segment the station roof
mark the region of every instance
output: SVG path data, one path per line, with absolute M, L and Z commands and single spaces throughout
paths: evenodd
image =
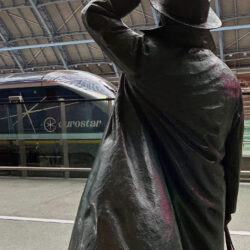
M 115 65 L 111 62 L 89 35 L 81 21 L 81 11 L 88 1 L 82 0 L 0 0 L 0 74 L 5 74 L 19 72 L 26 72 L 41 71 L 59 69 L 77 69 L 87 71 L 107 78 L 116 81 L 119 75 L 119 71 Z M 250 73 L 250 23 L 249 0 L 212 0 L 211 5 L 221 18 L 223 23 L 223 27 L 213 32 L 217 47 L 217 54 L 237 73 L 242 75 Z M 135 30 L 138 30 L 151 27 L 155 27 L 156 22 L 156 18 L 148 0 L 143 0 L 138 8 L 125 18 L 124 22 Z

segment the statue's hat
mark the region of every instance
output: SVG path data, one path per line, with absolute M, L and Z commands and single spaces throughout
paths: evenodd
M 203 29 L 214 29 L 220 27 L 222 24 L 220 18 L 218 17 L 210 6 L 210 0 L 150 0 L 151 4 L 157 11 L 175 21 L 182 24 L 193 27 Z

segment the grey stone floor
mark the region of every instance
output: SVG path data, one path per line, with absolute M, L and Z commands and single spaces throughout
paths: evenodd
M 68 246 L 69 241 L 73 225 L 71 223 L 74 219 L 85 182 L 84 180 L 27 179 L 12 179 L 0 178 L 0 250 L 66 250 Z M 250 184 L 242 184 L 240 187 L 238 210 L 234 217 L 229 229 L 234 233 L 233 238 L 236 250 L 250 250 L 250 236 L 237 235 L 246 233 L 250 234 Z M 27 221 L 27 218 L 48 219 L 65 220 L 71 224 L 59 223 L 54 223 Z M 22 222 L 12 217 L 23 218 Z M 9 217 L 13 220 L 5 220 L 5 216 Z
M 82 180 L 36 179 L 6 179 L 0 178 L 0 216 L 8 216 L 49 219 L 68 220 L 74 220 L 81 195 L 86 181 Z M 73 224 L 50 223 L 25 221 L 7 220 L 0 219 L 0 250 L 66 250 L 68 246 Z

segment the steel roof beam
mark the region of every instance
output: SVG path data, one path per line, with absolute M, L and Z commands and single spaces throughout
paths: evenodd
M 52 38 L 53 40 L 53 36 L 45 21 L 37 7 L 33 0 L 29 0 L 30 3 L 32 7 L 39 19 L 42 24 L 42 26 L 46 31 L 48 34 L 51 40 Z
M 19 68 L 22 73 L 24 73 L 25 72 L 23 67 L 22 65 L 15 54 L 14 53 L 13 51 L 9 51 L 10 54 L 12 58 Z M 7 39 L 9 38 L 6 39 L 4 34 L 3 34 L 0 29 L 0 39 L 1 38 L 4 44 L 4 45 L 8 47 L 8 43 Z M 7 28 L 5 26 L 4 28 L 5 32 L 7 32 Z M 0 28 L 1 28 L 2 25 L 3 27 L 3 22 L 1 26 L 0 24 Z
M 10 52 L 11 55 L 13 59 L 18 66 L 18 67 L 23 74 L 25 71 L 22 65 L 18 59 L 13 52 Z
M 20 35 L 22 34 L 22 32 L 19 26 L 18 26 L 16 21 L 14 17 L 13 19 L 13 16 L 9 14 L 11 13 L 7 12 L 8 15 L 14 26 Z M 21 51 L 18 51 L 18 53 L 15 53 L 21 58 L 22 58 L 23 65 L 26 65 L 27 63 L 25 56 Z M 5 26 L 5 31 L 8 35 L 8 39 L 11 35 L 11 33 L 7 26 Z M 9 42 L 9 38 L 8 41 L 8 47 L 10 46 Z M 15 42 L 13 45 L 14 46 L 16 46 Z M 4 23 L 3 20 L 2 23 Z M 27 45 L 27 42 L 26 43 Z
M 39 43 L 35 37 L 33 30 L 32 30 L 30 22 L 26 21 L 28 20 L 24 18 L 22 12 L 23 14 L 23 10 L 21 9 L 17 9 L 17 11 L 23 19 L 27 26 L 30 32 L 34 38 L 33 40 L 37 43 Z M 37 54 L 34 54 L 34 53 L 31 49 L 30 52 L 34 61 L 37 63 L 38 63 L 36 57 Z M 47 62 L 48 62 L 48 58 L 47 57 L 43 52 L 42 50 L 42 55 L 46 61 Z M 11 42 L 9 39 L 9 44 L 13 42 L 13 39 Z M 22 40 L 26 42 L 27 45 L 27 40 L 23 40 L 25 39 Z M 29 64 L 30 63 L 26 64 L 29 65 Z
M 28 8 L 26 7 L 30 8 L 30 5 L 22 4 L 18 4 L 16 5 L 11 5 L 4 7 L 0 7 L 0 12 L 3 11 L 14 10 L 20 8 Z
M 235 38 L 237 51 L 239 51 L 239 30 L 236 30 L 235 33 Z M 234 6 L 234 11 L 235 17 L 238 13 L 238 2 L 235 0 L 233 0 Z M 236 19 L 234 23 L 236 25 L 238 25 L 238 20 Z M 235 61 L 235 66 L 237 66 L 240 64 L 237 65 L 237 61 Z
M 250 17 L 249 13 L 248 15 L 234 16 L 230 16 L 224 17 L 223 16 L 222 21 L 227 22 L 225 21 L 230 21 L 242 19 L 246 19 L 250 18 Z
M 57 31 L 57 29 L 54 22 L 53 21 L 49 13 L 48 13 L 46 8 L 42 7 L 41 6 L 41 10 L 44 14 L 46 18 L 46 20 L 50 26 L 50 28 L 48 28 L 54 32 L 52 32 L 52 37 L 51 42 L 55 42 L 57 41 L 54 36 L 53 33 L 54 35 Z M 59 56 L 59 58 L 62 62 L 64 66 L 65 69 L 67 69 L 67 64 L 68 64 L 64 58 L 70 59 L 71 58 L 67 50 L 66 51 L 63 47 L 59 46 L 60 47 L 56 48 L 57 52 Z
M 93 61 L 94 59 L 93 53 L 89 45 L 87 43 L 87 48 L 90 56 Z M 83 61 L 85 60 L 83 59 L 80 51 L 79 50 L 78 46 L 75 46 L 76 51 L 77 51 L 78 56 L 82 62 Z M 81 30 L 81 25 L 79 21 L 78 20 L 74 14 L 74 18 L 78 26 L 78 29 Z M 68 3 L 70 9 L 73 14 L 74 12 L 74 11 L 71 3 L 69 1 L 69 5 Z M 89 34 L 88 33 L 86 30 L 85 34 L 83 34 L 84 39 L 85 39 L 85 35 Z M 65 24 L 68 30 L 68 27 L 66 23 Z M 73 38 L 71 35 L 71 39 L 73 40 Z
M 29 23 L 28 21 L 27 23 L 27 20 L 23 18 L 24 21 L 29 30 L 32 35 L 33 37 L 34 35 L 34 34 Z M 22 18 L 23 16 L 22 11 L 19 9 L 17 9 L 17 11 Z M 32 56 L 35 60 L 37 64 L 37 62 L 36 59 L 35 59 L 33 51 L 31 49 L 30 52 Z M 26 43 L 27 45 L 27 41 L 25 41 Z
M 78 56 L 81 61 L 83 61 L 83 59 L 78 47 L 79 46 L 75 46 L 75 48 L 77 52 Z M 78 20 L 74 14 L 74 19 L 76 22 L 78 26 L 78 29 L 81 30 L 81 25 L 79 21 Z M 72 13 L 74 13 L 74 11 L 71 2 L 70 4 L 70 1 L 68 5 Z M 88 45 L 88 50 L 93 60 L 93 58 L 92 54 L 89 47 Z M 69 33 L 70 32 L 67 24 L 64 22 L 67 28 L 67 33 Z M 72 38 L 74 37 L 70 36 L 72 40 L 74 39 Z M 87 35 L 87 30 L 86 33 Z M 85 37 L 84 38 L 85 40 Z
M 212 32 L 221 31 L 231 30 L 244 29 L 250 29 L 250 25 L 242 25 L 238 26 L 226 26 L 216 29 L 211 30 Z M 9 43 L 18 41 L 23 40 L 28 40 L 37 39 L 48 38 L 47 36 L 40 34 L 42 35 L 38 35 L 27 37 L 10 38 Z M 76 35 L 85 35 L 89 33 L 86 31 L 78 30 L 80 31 L 68 32 L 62 33 L 54 36 L 55 39 L 67 36 Z M 154 28 L 154 26 L 150 25 L 145 25 L 141 26 L 137 26 L 131 27 L 133 30 L 148 29 Z M 158 17 L 156 15 L 155 18 L 157 18 Z M 155 19 L 157 20 L 159 19 Z
M 42 48 L 51 47 L 63 46 L 74 45 L 85 44 L 94 43 L 94 40 L 89 39 L 91 40 L 80 40 L 65 42 L 57 42 L 45 44 L 39 44 L 23 46 L 11 47 L 0 48 L 0 52 L 9 51 L 21 50 L 28 49 Z M 211 31 L 215 32 L 227 30 L 236 30 L 240 28 L 245 29 L 250 29 L 250 25 L 241 25 L 237 26 L 230 26 L 219 28 Z
M 31 8 L 32 6 L 33 5 L 27 3 L 27 2 L 25 3 L 19 4 L 6 6 L 4 7 L 0 7 L 0 11 L 4 11 L 13 10 L 20 8 Z M 57 3 L 70 2 L 83 2 L 80 0 L 52 0 L 50 1 L 49 1 L 45 3 L 37 4 L 38 9 L 40 7 L 49 5 Z
M 64 37 L 69 37 L 75 35 L 86 35 L 90 34 L 86 31 L 80 30 L 79 31 L 65 32 L 58 34 L 54 34 L 53 36 L 55 40 Z M 41 34 L 42 35 L 38 35 L 23 37 L 16 37 L 12 38 L 12 36 L 9 40 L 9 43 L 21 41 L 26 40 L 42 39 L 46 38 L 47 40 L 49 37 L 45 35 Z M 156 26 L 148 25 L 144 25 L 142 26 L 136 26 L 130 27 L 131 29 L 137 31 L 135 30 L 147 29 L 151 29 L 155 27 Z
M 51 47 L 63 46 L 74 45 L 87 44 L 94 43 L 94 40 L 90 39 L 88 40 L 80 40 L 65 42 L 54 42 L 46 44 L 40 44 L 21 46 L 17 46 L 0 48 L 0 52 L 12 51 L 28 49 L 33 49 Z M 250 29 L 250 25 L 241 25 L 237 26 L 230 26 L 219 28 L 211 31 L 215 32 L 227 30 L 234 30 L 243 28 L 248 29 Z M 33 0 L 28 0 L 31 1 Z
M 2 61 L 6 67 L 8 66 L 4 58 L 4 56 L 0 55 L 0 57 Z
M 238 51 L 229 53 L 229 51 L 226 55 L 225 53 L 225 56 L 232 56 L 234 55 L 243 54 L 244 56 L 248 56 L 246 55 L 250 54 L 250 50 L 240 50 L 242 51 Z
M 147 20 L 144 8 L 142 4 L 142 1 L 140 4 L 140 8 L 142 13 L 145 25 L 147 24 Z
M 78 68 L 80 66 L 86 66 L 88 67 L 90 65 L 99 65 L 103 64 L 113 66 L 113 63 L 110 61 L 90 61 L 86 62 L 82 62 L 70 64 L 67 66 L 72 69 Z M 54 68 L 62 68 L 62 65 L 57 65 L 53 64 L 51 65 L 36 65 L 25 68 L 26 71 L 42 70 Z M 18 70 L 18 68 L 14 68 L 10 67 L 11 68 L 0 68 L 0 71 L 13 71 Z M 112 71 L 113 72 L 108 72 L 107 74 L 117 78 L 119 77 Z
M 0 7 L 0 12 L 2 11 L 13 10 L 19 8 L 29 8 L 33 7 L 31 5 L 26 3 L 21 3 L 23 4 L 9 5 L 11 6 Z M 50 5 L 58 3 L 69 2 L 85 2 L 87 1 L 79 0 L 52 0 L 47 2 L 38 4 L 37 5 L 38 8 L 44 6 Z M 245 19 L 250 18 L 250 15 L 245 14 L 247 15 L 235 16 L 226 16 L 222 17 L 222 21 L 230 21 L 236 19 Z
M 82 1 L 84 0 L 50 0 L 50 1 L 43 3 L 38 4 L 38 7 L 43 6 L 45 6 L 58 3 L 69 2 L 77 2 L 75 1 L 80 2 L 86 2 L 86 0 Z
M 22 41 L 25 40 L 30 40 L 41 39 L 45 39 L 43 38 L 47 39 L 49 38 L 48 36 L 40 35 L 33 35 L 35 36 L 18 37 L 14 37 L 16 38 L 9 39 L 9 43 Z M 86 35 L 89 33 L 86 31 L 72 31 L 74 32 L 69 32 L 63 33 L 56 35 L 54 35 L 54 39 L 57 39 L 65 37 L 70 37 L 76 35 Z
M 155 25 L 157 27 L 159 23 L 159 16 L 156 10 L 152 7 L 150 8 L 152 8 L 152 12 Z
M 10 51 L 11 57 L 12 57 L 14 61 L 17 65 L 21 72 L 24 73 L 25 72 L 23 66 L 22 65 L 16 56 L 13 52 L 14 51 Z
M 91 61 L 79 62 L 75 62 L 71 64 L 69 64 L 69 67 L 75 67 L 75 68 L 79 66 L 86 66 L 99 64 L 102 65 L 108 65 L 113 66 L 113 62 L 111 61 L 107 61 L 102 60 L 98 61 Z M 39 65 L 31 65 L 28 67 L 26 67 L 30 69 L 37 68 L 58 67 L 62 67 L 62 65 L 60 64 L 43 64 Z M 1 67 L 0 70 L 9 70 L 13 69 L 12 67 L 8 68 Z M 13 68 L 16 70 L 19 68 Z
M 42 25 L 48 34 L 52 42 L 53 42 L 54 38 L 52 33 L 46 23 L 34 1 L 35 0 L 29 0 L 30 3 L 32 7 L 39 19 L 42 24 Z M 59 48 L 57 48 L 57 50 L 59 57 L 63 64 L 65 69 L 69 69 L 68 68 L 66 61 L 63 56 Z
M 55 5 L 58 13 L 57 15 L 59 15 L 61 19 L 63 24 L 66 28 L 67 32 L 71 31 L 70 30 L 68 26 L 67 21 L 64 20 L 64 18 L 61 13 L 57 5 L 57 4 Z M 60 27 L 58 30 L 57 28 L 53 22 L 53 20 L 52 20 L 50 15 L 45 10 L 44 8 L 44 11 L 48 14 L 46 14 L 50 21 L 52 25 L 51 25 L 54 31 L 55 34 L 59 29 L 60 32 Z M 69 58 L 71 62 L 72 60 L 72 58 L 69 52 L 66 48 L 60 47 L 60 51 L 61 49 L 62 51 L 66 56 L 66 58 Z M 75 46 L 75 48 L 77 52 L 77 47 L 75 44 L 74 48 Z M 73 40 L 75 40 L 72 37 L 70 38 Z M 71 8 L 72 13 L 74 12 Z M 71 3 L 67 4 L 70 5 L 70 4 Z M 76 16 L 74 15 L 73 15 L 74 17 Z
M 13 51 L 29 49 L 45 48 L 50 47 L 66 46 L 70 45 L 74 45 L 85 44 L 93 43 L 96 41 L 92 40 L 79 40 L 75 41 L 63 42 L 59 42 L 44 44 L 27 45 L 23 46 L 9 47 L 0 48 L 0 52 Z
M 215 29 L 210 30 L 213 32 L 224 31 L 238 30 L 245 29 L 250 29 L 250 24 L 246 24 L 248 25 L 243 25 L 227 26 L 222 27 Z
M 117 77 L 119 78 L 120 76 L 118 69 L 116 65 L 116 64 L 113 63 L 112 65 L 116 76 Z

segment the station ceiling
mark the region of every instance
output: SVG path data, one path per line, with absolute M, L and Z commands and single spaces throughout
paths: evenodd
M 119 75 L 119 71 L 116 67 L 107 57 L 89 35 L 81 21 L 81 11 L 88 1 L 72 0 L 0 0 L 0 74 L 4 74 L 20 72 L 27 72 L 60 69 L 75 69 L 88 71 L 116 81 Z M 223 27 L 213 32 L 217 47 L 217 53 L 237 74 L 244 75 L 250 73 L 250 5 L 249 0 L 212 0 L 211 5 L 221 18 L 223 22 Z M 135 30 L 139 30 L 149 27 L 155 27 L 156 19 L 148 0 L 142 0 L 140 6 L 124 19 L 124 22 Z

